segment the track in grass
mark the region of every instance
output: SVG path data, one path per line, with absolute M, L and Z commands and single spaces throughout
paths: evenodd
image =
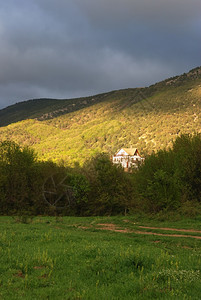
M 149 231 L 150 232 L 145 231 L 133 230 L 125 228 L 122 228 L 112 223 L 102 223 L 97 225 L 102 227 L 97 227 L 97 229 L 106 230 L 117 232 L 126 233 L 134 233 L 144 235 L 166 236 L 171 237 L 184 237 L 184 238 L 188 237 L 196 239 L 201 239 L 201 236 L 190 235 L 180 234 L 172 234 L 160 233 Z M 190 229 L 181 229 L 162 227 L 154 227 L 142 226 L 138 226 L 136 227 L 147 229 L 156 230 L 175 231 L 181 232 L 197 233 L 201 233 L 201 231 Z

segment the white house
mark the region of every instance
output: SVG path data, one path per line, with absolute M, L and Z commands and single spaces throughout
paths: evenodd
M 117 152 L 112 158 L 112 162 L 115 164 L 120 164 L 123 168 L 127 170 L 131 168 L 138 168 L 139 164 L 141 164 L 144 160 L 139 153 L 139 152 L 137 148 L 123 148 Z

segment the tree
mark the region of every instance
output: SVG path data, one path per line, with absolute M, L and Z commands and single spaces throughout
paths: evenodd
M 138 172 L 133 175 L 137 192 L 137 196 L 139 201 L 140 206 L 149 212 L 157 212 L 161 210 L 173 210 L 183 205 L 186 201 L 196 201 L 201 202 L 201 134 L 188 135 L 184 134 L 177 138 L 173 144 L 172 149 L 166 150 L 161 150 L 147 157 L 144 164 L 141 167 Z
M 0 193 L 1 197 L 0 202 L 1 213 L 8 213 L 15 212 L 20 210 L 24 210 L 34 206 L 34 197 L 36 192 L 34 188 L 35 183 L 37 179 L 36 160 L 36 156 L 33 150 L 27 147 L 22 148 L 17 144 L 13 142 L 9 141 L 5 141 L 0 143 Z
M 127 174 L 123 170 L 120 166 L 113 165 L 107 154 L 103 153 L 99 153 L 90 160 L 83 165 L 84 172 L 90 183 L 90 188 L 88 208 L 88 214 L 105 215 L 112 215 L 125 212 L 129 208 L 132 196 L 132 186 Z
M 175 154 L 176 158 L 175 157 L 177 174 L 180 179 L 180 186 L 182 193 L 183 197 L 183 201 L 190 201 L 195 200 L 201 202 L 201 134 L 197 133 L 198 134 L 184 134 L 177 138 L 173 145 L 173 150 Z
M 163 209 L 174 209 L 179 206 L 180 196 L 179 190 L 178 179 L 175 175 L 175 171 L 174 154 L 171 150 L 167 151 L 165 150 L 161 150 L 156 153 L 154 153 L 146 158 L 145 163 L 141 167 L 138 172 L 133 175 L 136 177 L 135 184 L 136 182 L 136 187 L 141 204 L 147 212 L 157 212 Z

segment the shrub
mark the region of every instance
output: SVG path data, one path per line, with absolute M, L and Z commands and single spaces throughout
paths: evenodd
M 186 134 L 177 138 L 173 145 L 173 151 L 175 154 L 175 161 L 176 165 L 175 168 L 178 176 L 180 180 L 180 186 L 183 197 L 183 201 L 190 201 L 195 200 L 201 203 L 201 134 L 188 135 Z
M 146 158 L 145 163 L 141 167 L 138 172 L 133 175 L 136 177 L 136 187 L 138 194 L 138 196 L 143 204 L 144 209 L 149 212 L 153 212 L 155 213 L 166 208 L 170 209 L 174 209 L 178 206 L 179 202 L 179 191 L 177 178 L 175 177 L 174 170 L 174 159 L 172 151 L 161 150 L 155 154 L 154 152 L 151 156 Z
M 129 207 L 131 203 L 132 197 L 132 185 L 128 174 L 125 173 L 122 168 L 112 164 L 112 163 L 107 154 L 100 153 L 84 164 L 83 170 L 90 183 L 90 188 L 88 208 L 88 214 L 105 215 L 103 214 L 110 215 L 121 213 L 124 213 Z
M 137 192 L 138 201 L 138 205 L 148 212 L 152 212 L 156 213 L 162 210 L 174 210 L 185 204 L 186 201 L 201 201 L 201 134 L 196 134 L 194 135 L 182 135 L 176 139 L 176 140 L 173 144 L 173 148 L 168 150 L 161 150 L 146 158 L 145 162 L 141 167 L 138 172 L 134 173 L 134 179 Z
M 0 193 L 1 197 L 0 202 L 1 213 L 7 213 L 29 209 L 34 207 L 36 188 L 37 175 L 36 162 L 36 156 L 33 150 L 26 147 L 22 148 L 14 142 L 7 141 L 0 143 Z

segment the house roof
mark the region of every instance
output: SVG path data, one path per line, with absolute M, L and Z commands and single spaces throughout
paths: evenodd
M 137 148 L 121 148 L 127 153 L 129 153 L 127 154 L 131 156 L 135 155 L 135 154 L 137 150 Z
M 136 154 L 136 150 L 138 155 L 139 153 L 137 149 L 137 148 L 122 148 L 114 155 L 123 155 L 118 153 L 122 150 L 127 153 L 126 154 L 126 155 L 133 156 Z

